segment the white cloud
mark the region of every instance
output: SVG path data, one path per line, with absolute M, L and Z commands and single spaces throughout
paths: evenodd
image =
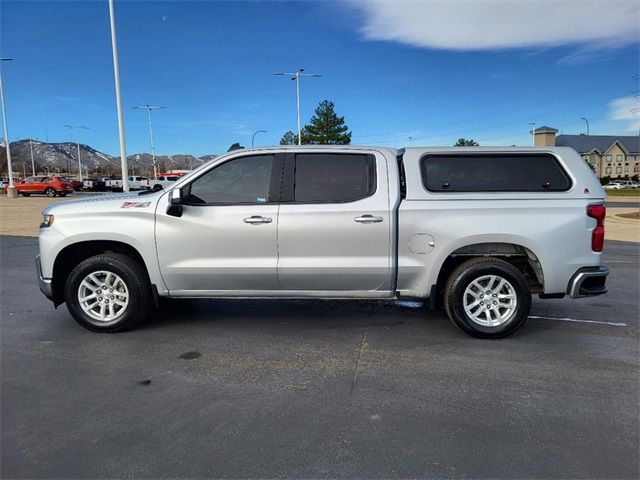
M 640 126 L 640 95 L 636 96 L 627 96 L 612 100 L 609 104 L 609 118 L 613 120 L 623 121 L 626 122 L 628 131 L 637 132 Z
M 633 0 L 426 0 L 419 1 L 395 0 L 353 0 L 349 3 L 362 15 L 364 23 L 360 31 L 367 39 L 374 40 L 394 41 L 419 47 L 452 50 L 485 50 L 530 47 L 545 47 L 578 44 L 601 48 L 621 46 L 640 40 L 640 2 Z

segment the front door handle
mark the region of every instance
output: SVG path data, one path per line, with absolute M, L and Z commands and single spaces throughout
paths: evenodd
M 369 223 L 379 223 L 383 221 L 383 217 L 379 217 L 367 214 L 355 218 L 354 220 L 355 222 L 368 224 Z
M 268 217 L 264 217 L 257 215 L 253 215 L 255 216 L 248 217 L 243 219 L 244 222 L 250 224 L 256 225 L 257 224 L 261 224 L 270 223 L 272 222 L 272 218 Z

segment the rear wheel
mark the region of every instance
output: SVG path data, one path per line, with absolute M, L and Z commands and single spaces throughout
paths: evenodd
M 56 196 L 56 192 L 54 188 L 53 188 L 50 187 L 46 188 L 44 192 L 47 197 L 54 197 Z
M 531 308 L 531 294 L 528 284 L 520 271 L 508 262 L 495 258 L 475 258 L 461 264 L 450 276 L 445 289 L 444 301 L 447 314 L 453 323 L 468 334 L 482 338 L 500 338 L 510 335 L 524 324 Z
M 150 313 L 153 303 L 153 299 L 149 280 L 143 267 L 126 255 L 108 253 L 91 257 L 81 262 L 70 274 L 65 285 L 65 301 L 72 316 L 82 326 L 90 330 L 100 332 L 114 332 L 128 329 L 143 319 Z
M 21 195 L 23 195 L 25 197 L 29 197 L 30 195 L 30 193 L 21 193 Z

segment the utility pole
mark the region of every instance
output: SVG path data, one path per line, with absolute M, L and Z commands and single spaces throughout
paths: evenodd
M 297 71 L 292 73 L 284 72 L 277 72 L 272 75 L 291 76 L 291 80 L 296 81 L 296 89 L 297 111 L 297 117 L 298 139 L 298 145 L 301 145 L 301 133 L 300 110 L 300 92 L 299 81 L 301 76 L 322 77 L 318 74 L 303 73 L 305 68 L 301 68 Z
M 69 128 L 76 131 L 77 154 L 78 156 L 79 181 L 83 181 L 82 170 L 81 160 L 81 156 L 79 140 L 79 130 L 82 129 L 86 129 L 88 130 L 89 128 L 83 125 L 65 125 L 65 127 Z
M 13 177 L 11 156 L 10 147 L 10 142 L 7 124 L 5 105 L 1 69 L 0 72 L 0 100 L 2 109 L 4 135 L 7 157 L 7 165 L 9 180 L 9 184 L 7 190 L 7 198 L 17 198 L 17 191 L 14 184 Z M 5 61 L 11 61 L 11 58 L 1 57 L 0 62 Z
M 255 132 L 254 132 L 252 136 L 251 147 L 254 148 L 254 140 L 256 135 L 260 133 L 267 133 L 267 131 L 263 130 L 259 130 Z
M 588 137 L 590 134 L 590 126 L 587 118 L 583 117 L 581 119 L 585 121 L 587 129 L 586 134 Z
M 120 85 L 119 64 L 117 46 L 114 5 L 113 0 L 109 0 L 110 30 L 111 28 L 112 47 L 116 101 L 118 119 L 119 141 L 120 147 L 121 167 L 123 186 L 123 191 L 129 192 L 128 173 L 126 150 L 126 146 L 124 124 Z
M 147 110 L 148 116 L 148 120 L 150 136 L 151 148 L 153 169 L 154 173 L 154 179 L 157 179 L 157 165 L 155 151 L 154 138 L 152 124 L 152 120 L 151 111 L 155 109 L 165 109 L 168 107 L 160 106 L 153 106 L 148 104 L 144 106 L 136 106 L 132 108 L 137 109 L 143 109 Z

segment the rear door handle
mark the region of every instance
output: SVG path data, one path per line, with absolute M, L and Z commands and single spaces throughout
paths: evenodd
M 383 221 L 383 217 L 379 217 L 367 214 L 355 218 L 354 221 L 360 223 L 379 223 Z
M 243 219 L 244 222 L 250 224 L 261 224 L 270 223 L 272 222 L 272 218 L 268 217 L 264 217 L 257 215 L 253 215 L 255 216 L 248 217 Z

